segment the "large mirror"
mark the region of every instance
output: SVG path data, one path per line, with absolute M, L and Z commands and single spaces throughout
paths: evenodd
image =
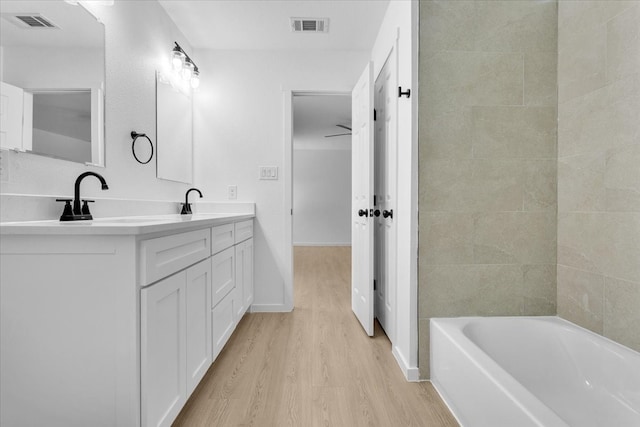
M 30 0 L 0 0 L 0 54 L 1 60 L 0 77 L 2 89 L 0 111 L 2 122 L 0 129 L 0 147 L 87 164 L 104 166 L 104 127 L 105 35 L 104 26 L 90 13 L 80 5 L 74 5 L 61 0 L 34 1 Z
M 191 183 L 193 179 L 193 171 L 192 128 L 193 124 L 192 113 L 192 96 L 190 88 L 182 82 L 177 82 L 167 73 L 158 72 L 156 80 L 156 109 L 157 139 L 156 143 L 157 151 L 157 178 L 186 183 Z

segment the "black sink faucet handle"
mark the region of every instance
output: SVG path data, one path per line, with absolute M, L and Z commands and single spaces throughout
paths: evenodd
M 73 212 L 72 208 L 71 203 L 73 199 L 69 198 L 59 198 L 55 200 L 57 201 L 55 202 L 65 202 L 64 209 L 63 207 L 63 212 L 60 218 L 60 221 L 65 221 L 72 220 L 73 218 Z
M 83 204 L 81 209 L 81 213 L 84 215 L 90 215 L 89 206 L 88 208 L 88 203 L 93 203 L 96 201 L 94 200 L 84 199 L 82 200 Z

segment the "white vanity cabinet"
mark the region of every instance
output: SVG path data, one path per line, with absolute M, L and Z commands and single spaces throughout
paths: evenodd
M 236 233 L 235 231 L 236 240 L 235 250 L 236 266 L 236 286 L 235 301 L 236 299 L 235 317 L 238 322 L 251 305 L 253 301 L 254 289 L 253 264 L 253 221 L 245 221 L 235 223 Z
M 249 240 L 237 241 L 236 223 L 253 223 L 253 214 L 231 214 L 189 219 L 179 218 L 165 224 L 163 220 L 98 222 L 67 225 L 54 221 L 2 226 L 0 240 L 0 400 L 0 426 L 115 426 L 124 427 L 169 426 L 173 421 L 228 339 L 237 324 L 236 297 L 237 254 L 246 253 L 239 245 Z M 241 284 L 248 282 L 243 272 Z
M 141 290 L 141 398 L 142 424 L 146 426 L 169 426 L 178 414 L 186 401 L 202 378 L 211 364 L 211 314 L 208 306 L 211 290 L 211 265 L 207 259 Z

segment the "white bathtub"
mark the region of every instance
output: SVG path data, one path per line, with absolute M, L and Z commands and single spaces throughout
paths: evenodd
M 627 348 L 557 317 L 476 317 L 431 319 L 430 331 L 431 349 L 431 381 L 461 424 L 466 427 L 487 426 L 493 427 L 556 426 L 588 427 L 593 426 L 613 427 L 640 426 L 640 354 Z

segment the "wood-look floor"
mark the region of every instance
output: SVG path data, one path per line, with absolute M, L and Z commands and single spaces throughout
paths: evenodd
M 254 313 L 245 315 L 231 338 L 176 420 L 174 426 L 334 426 L 338 427 L 365 426 L 458 426 L 455 420 L 430 384 L 406 382 L 391 352 L 391 343 L 377 324 L 374 338 L 368 338 L 350 309 L 350 247 L 296 247 L 294 252 L 295 310 L 290 313 Z

